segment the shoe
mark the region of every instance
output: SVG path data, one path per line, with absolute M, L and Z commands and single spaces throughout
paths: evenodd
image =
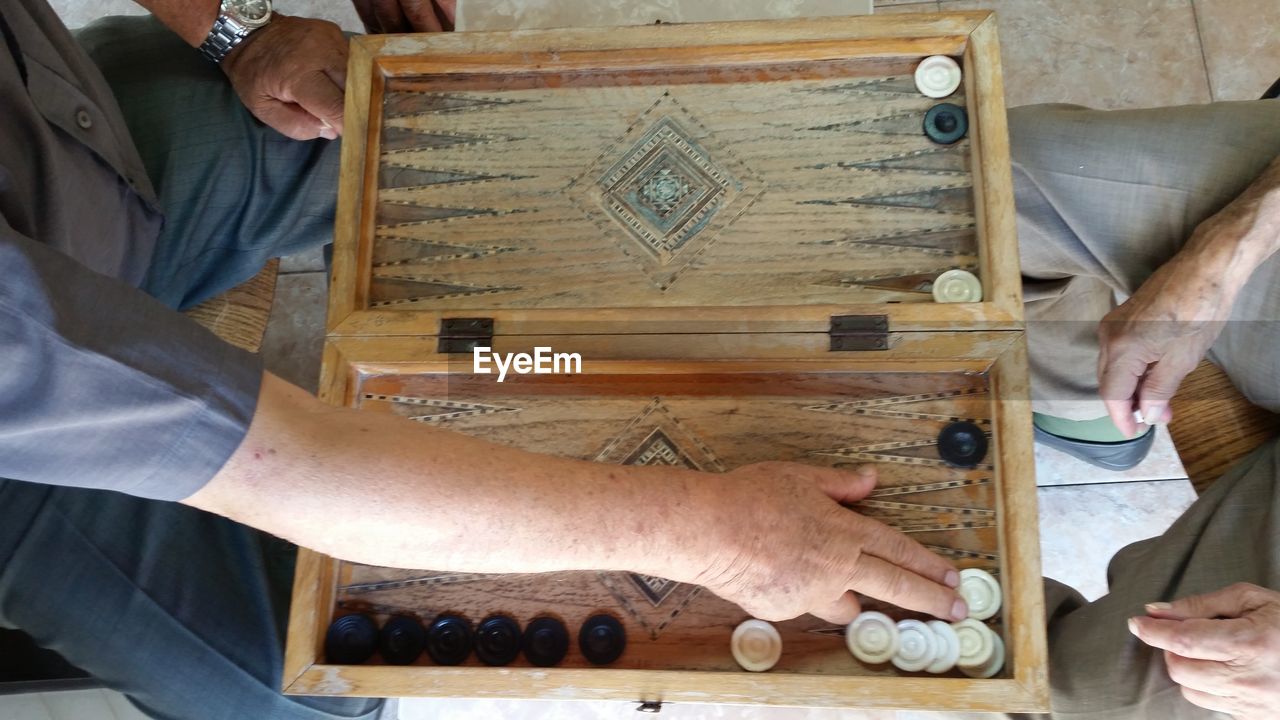
M 1113 471 L 1123 471 L 1133 468 L 1145 459 L 1153 445 L 1155 434 L 1153 428 L 1141 437 L 1115 442 L 1100 442 L 1068 438 L 1047 432 L 1038 427 L 1034 427 L 1035 441 L 1064 452 L 1096 467 Z

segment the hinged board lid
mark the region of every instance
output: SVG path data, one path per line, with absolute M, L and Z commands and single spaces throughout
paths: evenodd
M 444 318 L 490 318 L 498 335 L 545 334 L 831 332 L 836 316 L 884 316 L 889 332 L 1020 329 L 1021 315 L 1006 126 L 994 28 L 986 12 L 918 18 L 832 18 L 810 21 L 357 38 L 353 45 L 330 321 L 332 335 L 436 335 Z M 940 102 L 918 93 L 911 74 L 923 56 L 953 55 L 964 69 L 964 84 L 948 101 L 968 111 L 969 135 L 951 146 L 935 143 L 922 132 L 925 113 Z M 971 271 L 983 284 L 982 302 L 936 304 L 930 291 L 933 279 L 952 268 Z

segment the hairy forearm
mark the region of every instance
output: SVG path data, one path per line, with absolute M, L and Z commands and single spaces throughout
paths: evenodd
M 1251 185 L 1237 199 L 1198 226 L 1180 254 L 1188 257 L 1204 272 L 1218 276 L 1225 285 L 1237 291 L 1242 288 L 1256 269 L 1280 249 L 1280 157 L 1277 157 Z
M 528 453 L 389 415 L 326 406 L 296 387 L 267 374 L 254 420 L 240 448 L 210 484 L 185 502 L 215 512 L 333 556 L 375 565 L 480 572 L 532 572 L 579 569 L 629 570 L 693 582 L 706 567 L 713 542 L 706 517 L 693 516 L 713 505 L 715 477 L 676 469 L 613 466 Z
M 134 0 L 148 10 L 186 42 L 194 47 L 199 47 L 208 35 L 217 17 L 221 0 Z

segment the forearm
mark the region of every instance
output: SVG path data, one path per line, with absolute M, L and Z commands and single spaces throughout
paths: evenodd
M 1280 157 L 1277 157 L 1264 171 L 1237 199 L 1198 226 L 1180 254 L 1195 263 L 1203 272 L 1215 275 L 1232 292 L 1242 288 L 1256 269 L 1280 249 Z
M 221 0 L 136 0 L 137 3 L 148 10 L 192 47 L 199 47 L 207 37 L 218 15 Z
M 705 567 L 695 567 L 698 558 L 709 561 L 712 540 L 708 518 L 693 516 L 710 505 L 713 477 L 675 469 L 611 466 L 523 452 L 389 415 L 326 406 L 303 391 L 269 375 L 265 377 L 258 410 L 245 441 L 216 478 L 186 502 L 337 557 L 376 565 L 478 572 L 531 572 L 578 569 L 619 569 L 693 581 Z

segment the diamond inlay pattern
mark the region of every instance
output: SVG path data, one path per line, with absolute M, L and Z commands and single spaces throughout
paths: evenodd
M 638 260 L 658 288 L 666 290 L 683 270 L 747 209 L 764 188 L 764 183 L 740 163 L 676 100 L 666 93 L 631 125 L 631 130 L 600 156 L 596 163 L 570 185 L 569 194 L 574 203 L 612 237 L 616 237 L 622 251 Z

